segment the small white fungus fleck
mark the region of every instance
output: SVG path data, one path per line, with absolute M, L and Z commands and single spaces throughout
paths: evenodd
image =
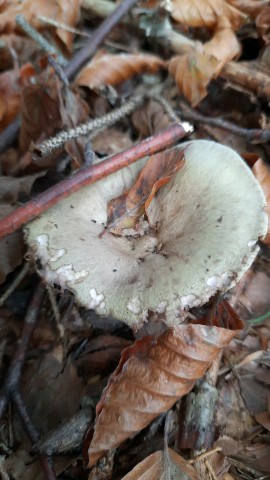
M 90 309 L 94 309 L 98 307 L 99 305 L 101 308 L 105 308 L 105 304 L 103 301 L 105 297 L 104 296 L 103 294 L 98 294 L 95 288 L 91 288 L 90 291 L 90 295 L 91 299 L 88 306 Z M 103 306 L 102 305 L 103 302 Z

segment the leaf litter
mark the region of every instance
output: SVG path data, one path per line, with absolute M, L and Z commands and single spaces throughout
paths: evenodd
M 269 475 L 269 368 L 270 316 L 268 231 L 261 254 L 237 286 L 223 299 L 216 299 L 212 306 L 193 308 L 184 323 L 174 329 L 164 330 L 157 319 L 148 331 L 135 333 L 115 319 L 100 319 L 94 312 L 89 316 L 73 303 L 72 295 L 62 292 L 56 294 L 56 305 L 52 306 L 47 298 L 43 301 L 39 323 L 30 343 L 21 383 L 21 391 L 32 421 L 41 434 L 49 450 L 53 446 L 55 469 L 60 478 L 88 479 L 81 461 L 82 442 L 89 451 L 91 464 L 110 449 L 118 447 L 118 460 L 114 460 L 117 478 L 181 478 L 242 479 L 252 472 L 253 478 Z M 111 32 L 109 40 L 91 61 L 77 72 L 76 80 L 67 87 L 57 72 L 40 52 L 40 46 L 26 37 L 16 24 L 16 14 L 23 14 L 27 21 L 59 48 L 68 61 L 83 44 L 83 37 L 72 32 L 73 27 L 82 32 L 90 26 L 94 28 L 102 15 L 89 2 L 27 2 L 4 2 L 0 10 L 0 31 L 4 33 L 0 51 L 0 131 L 4 132 L 20 113 L 21 124 L 19 133 L 0 156 L 0 218 L 42 190 L 42 183 L 52 187 L 55 178 L 72 173 L 84 163 L 87 149 L 96 163 L 104 156 L 119 152 L 137 140 L 161 131 L 172 122 L 160 104 L 151 99 L 134 113 L 91 139 L 72 140 L 45 161 L 33 157 L 30 147 L 63 129 L 69 129 L 112 110 L 135 92 L 143 92 L 162 81 L 162 92 L 174 110 L 184 105 L 183 98 L 205 115 L 221 118 L 225 117 L 244 128 L 267 128 L 269 122 L 264 93 L 267 89 L 259 76 L 268 66 L 260 61 L 261 52 L 269 42 L 269 2 L 243 0 L 143 2 L 128 19 Z M 211 366 L 213 359 L 224 349 L 215 386 L 218 396 L 211 428 L 215 430 L 213 449 L 194 457 L 195 445 L 187 451 L 181 451 L 178 432 L 179 420 L 172 428 L 169 444 L 174 450 L 163 448 L 163 412 L 184 413 L 179 398 L 190 391 L 194 393 L 193 386 Z M 108 235 L 127 236 L 145 233 L 148 206 L 177 171 L 184 166 L 184 154 L 174 158 L 165 151 L 151 157 L 132 187 L 108 204 Z M 44 478 L 38 458 L 30 455 L 31 445 L 17 416 L 9 410 L 4 416 L 1 433 L 4 461 L 1 466 L 8 477 L 28 480 Z M 31 293 L 39 278 L 31 270 L 0 309 L 1 330 L 0 343 L 1 375 L 3 379 L 15 349 Z M 247 151 L 256 155 L 257 160 L 252 169 L 264 192 L 269 211 L 269 145 L 245 143 L 235 134 L 197 124 L 193 138 L 216 137 L 222 143 L 234 146 L 241 155 Z M 26 250 L 22 234 L 15 233 L 0 241 L 0 295 L 8 290 L 16 278 Z M 97 402 L 97 415 L 91 439 L 75 441 L 76 414 L 89 410 L 83 430 L 87 431 Z M 41 15 L 57 21 L 55 26 L 41 22 Z M 138 24 L 148 28 L 145 39 L 137 28 Z M 65 335 L 59 340 L 58 314 Z M 127 39 L 132 47 L 127 54 L 123 39 Z M 109 466 L 100 468 L 108 476 L 112 473 Z M 184 36 L 189 39 L 191 47 L 183 47 Z M 61 446 L 70 442 L 65 457 Z M 245 322 L 243 329 L 235 310 Z M 154 28 L 158 18 L 159 24 L 167 29 Z

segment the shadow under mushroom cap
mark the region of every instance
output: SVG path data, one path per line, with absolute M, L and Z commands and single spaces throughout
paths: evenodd
M 101 315 L 111 315 L 138 330 L 147 319 L 150 311 L 169 325 L 176 325 L 181 322 L 187 309 L 204 304 L 216 291 L 224 292 L 233 286 L 250 266 L 258 252 L 257 240 L 265 235 L 267 227 L 267 217 L 264 211 L 265 201 L 262 191 L 249 169 L 236 152 L 229 148 L 213 142 L 202 140 L 194 140 L 174 148 L 185 149 L 185 166 L 172 177 L 168 184 L 161 188 L 148 207 L 147 214 L 150 224 L 155 227 L 150 234 L 137 238 L 119 237 L 109 233 L 99 238 L 107 219 L 107 205 L 110 200 L 118 196 L 132 185 L 145 160 L 125 168 L 70 196 L 28 225 L 26 235 L 30 250 L 42 265 L 41 273 L 47 282 L 55 283 L 74 292 L 79 303 L 87 308 L 94 309 Z

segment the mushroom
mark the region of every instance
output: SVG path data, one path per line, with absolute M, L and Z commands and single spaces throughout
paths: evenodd
M 150 319 L 161 319 L 168 326 L 177 325 L 184 319 L 189 309 L 203 305 L 217 292 L 223 293 L 235 285 L 254 260 L 259 250 L 258 239 L 266 234 L 267 217 L 264 211 L 265 202 L 262 190 L 249 169 L 237 153 L 229 148 L 211 141 L 195 140 L 173 147 L 185 152 L 185 164 L 153 198 L 146 212 L 148 221 L 151 226 L 149 232 L 137 237 L 115 235 L 108 231 L 101 236 L 107 221 L 107 208 L 108 202 L 130 188 L 146 160 L 142 160 L 107 177 L 65 199 L 28 225 L 26 231 L 27 241 L 33 256 L 41 261 L 41 273 L 46 281 L 71 290 L 80 304 L 88 309 L 93 309 L 100 315 L 112 316 L 126 323 L 134 329 L 138 329 Z

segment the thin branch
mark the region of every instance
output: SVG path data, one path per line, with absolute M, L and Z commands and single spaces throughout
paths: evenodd
M 62 199 L 66 198 L 84 186 L 92 184 L 102 178 L 120 169 L 133 163 L 147 155 L 151 155 L 174 144 L 188 134 L 192 133 L 193 129 L 190 124 L 184 122 L 181 124 L 174 124 L 162 132 L 154 136 L 147 138 L 138 144 L 110 157 L 103 161 L 88 168 L 83 168 L 79 170 L 72 176 L 66 179 L 42 193 L 32 200 L 16 210 L 9 215 L 0 220 L 0 238 L 1 238 L 17 230 L 27 223 L 32 220 Z
M 225 120 L 221 118 L 209 117 L 189 108 L 186 110 L 177 111 L 181 117 L 187 120 L 190 120 L 196 123 L 202 123 L 216 127 L 230 132 L 241 137 L 245 138 L 247 142 L 252 143 L 267 143 L 270 139 L 270 129 L 252 129 L 240 127 L 231 122 Z
M 122 106 L 114 110 L 103 116 L 79 125 L 77 127 L 64 131 L 59 132 L 58 134 L 44 141 L 40 144 L 35 146 L 34 151 L 44 157 L 48 156 L 56 149 L 60 148 L 68 141 L 75 138 L 88 135 L 93 131 L 99 132 L 112 125 L 113 125 L 124 117 L 130 114 L 144 103 L 146 97 L 140 95 L 129 100 Z
M 41 303 L 44 293 L 44 286 L 40 283 L 36 289 L 30 303 L 26 314 L 22 332 L 12 359 L 5 379 L 0 398 L 0 420 L 4 413 L 7 402 L 3 401 L 3 397 L 9 399 L 18 387 L 26 358 L 28 347 L 31 336 L 36 324 Z
M 102 23 L 94 32 L 84 46 L 70 61 L 64 70 L 66 76 L 68 80 L 71 80 L 78 72 L 94 55 L 110 32 L 138 1 L 136 0 L 124 0 Z M 19 134 L 20 122 L 18 118 L 0 135 L 0 153 L 4 151 L 11 144 L 15 141 Z
M 117 6 L 113 12 L 109 15 L 95 31 L 91 36 L 84 46 L 72 59 L 65 69 L 65 73 L 69 79 L 73 78 L 77 73 L 91 58 L 95 54 L 97 50 L 111 31 L 130 10 L 137 2 L 139 0 L 123 0 L 123 2 Z
M 12 145 L 16 139 L 18 135 L 20 127 L 20 118 L 18 117 L 1 133 L 0 138 L 0 154 L 5 151 L 8 147 Z
M 23 267 L 12 283 L 7 289 L 4 293 L 0 298 L 0 307 L 5 303 L 9 296 L 10 296 L 30 270 L 30 265 L 29 263 L 25 263 Z
M 6 408 L 9 401 L 13 402 L 17 408 L 17 411 L 21 419 L 25 429 L 33 443 L 37 442 L 39 438 L 39 434 L 32 423 L 21 395 L 20 390 L 20 385 L 23 367 L 25 362 L 31 336 L 36 325 L 41 304 L 44 293 L 44 286 L 40 283 L 39 283 L 29 304 L 25 318 L 23 328 L 14 354 L 9 367 L 0 396 L 0 420 L 4 414 Z M 39 452 L 38 456 L 44 471 L 47 480 L 56 480 L 56 474 L 52 465 L 49 457 Z
M 23 15 L 17 15 L 16 18 L 16 22 L 25 33 L 36 42 L 41 49 L 45 52 L 50 55 L 56 55 L 58 61 L 60 65 L 64 66 L 67 64 L 67 60 L 63 57 L 59 50 L 58 50 L 52 45 L 48 42 L 46 38 L 39 33 L 36 29 L 29 24 Z

